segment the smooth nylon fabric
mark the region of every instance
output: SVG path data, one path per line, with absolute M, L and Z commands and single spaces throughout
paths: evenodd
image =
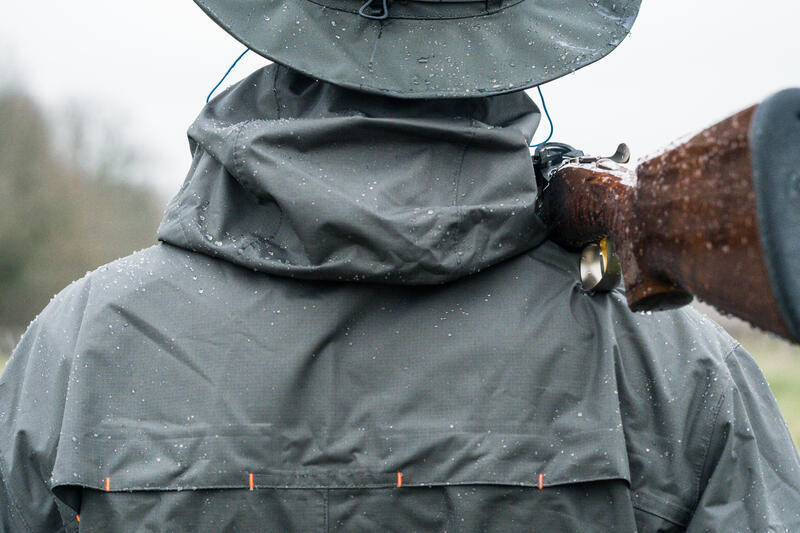
M 800 460 L 765 380 L 750 356 L 717 326 L 690 309 L 637 316 L 627 309 L 622 288 L 596 296 L 580 291 L 578 258 L 546 240 L 532 213 L 535 190 L 526 187 L 518 148 L 535 128 L 536 110 L 522 95 L 429 107 L 363 98 L 272 65 L 217 98 L 190 129 L 194 161 L 186 183 L 170 205 L 159 233 L 162 243 L 96 270 L 59 293 L 28 329 L 0 381 L 0 531 L 274 531 L 796 531 L 800 526 Z M 464 162 L 453 187 L 455 139 L 461 139 Z M 411 141 L 402 142 L 398 127 L 417 143 L 418 160 L 411 157 Z M 456 133 L 451 138 L 442 124 L 451 120 Z M 495 142 L 467 143 L 485 134 Z

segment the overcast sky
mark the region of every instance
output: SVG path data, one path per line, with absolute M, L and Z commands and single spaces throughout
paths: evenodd
M 675 139 L 760 100 L 782 88 L 800 85 L 800 0 L 645 0 L 631 35 L 612 55 L 571 75 L 542 87 L 556 126 L 555 139 L 575 145 L 590 153 L 611 154 L 619 141 L 627 141 L 638 158 Z M 124 135 L 153 156 L 147 178 L 166 195 L 171 195 L 182 182 L 189 160 L 185 131 L 203 105 L 206 95 L 243 48 L 205 16 L 191 1 L 141 0 L 130 2 L 100 0 L 56 1 L 5 3 L 0 21 L 0 86 L 12 77 L 29 88 L 52 110 L 76 101 L 119 126 Z M 267 62 L 261 57 L 249 53 L 228 79 L 231 84 Z M 546 136 L 546 123 L 539 133 Z

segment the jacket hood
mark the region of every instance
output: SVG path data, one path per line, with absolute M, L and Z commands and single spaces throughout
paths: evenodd
M 528 146 L 541 117 L 535 104 L 523 92 L 490 97 L 440 100 L 404 100 L 354 91 L 319 81 L 278 65 L 268 65 L 232 87 L 208 104 L 188 132 L 194 161 L 183 186 L 168 207 L 157 236 L 162 241 L 259 271 L 294 278 L 415 284 L 441 283 L 468 275 L 537 246 L 546 236 L 546 228 L 535 212 L 537 189 Z

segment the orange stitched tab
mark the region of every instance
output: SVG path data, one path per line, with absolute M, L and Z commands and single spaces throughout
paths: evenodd
M 105 491 L 108 492 L 110 491 L 110 477 L 107 477 L 105 481 Z
M 543 474 L 540 473 L 538 476 L 538 489 L 541 490 L 542 490 L 543 486 Z
M 78 515 L 76 515 L 76 520 L 79 524 L 80 522 L 80 516 Z
M 401 472 L 397 472 L 397 486 L 398 488 L 402 487 L 403 480 L 403 476 Z
M 249 473 L 249 488 L 251 491 L 254 490 L 254 475 L 253 473 Z

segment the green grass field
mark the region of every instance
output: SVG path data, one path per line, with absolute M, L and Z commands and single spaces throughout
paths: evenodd
M 800 346 L 795 346 L 771 336 L 764 335 L 738 326 L 730 328 L 732 333 L 754 357 L 761 367 L 774 394 L 794 439 L 796 446 L 800 447 Z M 5 366 L 10 347 L 3 346 L 0 352 L 0 373 Z

